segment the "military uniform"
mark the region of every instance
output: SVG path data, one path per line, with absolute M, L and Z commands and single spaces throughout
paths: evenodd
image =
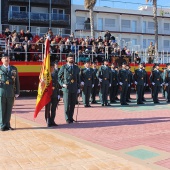
M 132 82 L 133 84 L 133 76 L 132 72 L 128 69 L 128 71 L 127 69 L 128 73 L 129 79 L 128 77 L 129 81 L 127 93 L 126 100 L 128 102 L 132 102 L 128 99 L 130 99 L 131 87 Z
M 18 94 L 18 96 L 20 92 L 20 88 L 18 72 L 16 67 L 12 66 L 5 67 L 3 64 L 1 67 L 0 65 L 0 126 L 1 130 L 8 130 L 11 128 L 10 123 L 10 121 L 12 109 L 14 102 L 15 94 Z
M 165 87 L 169 85 L 165 82 L 167 82 L 167 78 L 169 73 L 167 74 L 167 70 L 169 72 L 169 70 L 165 69 L 164 68 L 162 75 L 163 82 L 165 83 L 163 88 L 162 89 L 162 95 L 163 97 L 167 97 L 168 100 L 167 93 L 167 89 L 169 88 Z
M 152 84 L 153 95 L 153 99 L 154 103 L 159 103 L 158 98 L 158 94 L 160 87 L 161 85 L 162 87 L 162 79 L 161 72 L 160 71 L 156 69 L 157 70 L 153 70 L 151 76 L 150 77 L 150 81 Z
M 96 68 L 97 69 L 93 69 L 94 85 L 94 86 L 91 91 L 91 103 L 94 103 L 92 104 L 97 103 L 96 101 L 96 97 L 99 84 L 99 79 L 98 81 L 97 75 L 98 69 Z
M 94 87 L 94 82 L 93 69 L 91 68 L 83 68 L 80 73 L 80 79 L 82 83 L 83 81 L 82 95 L 83 103 L 85 107 L 90 107 L 89 101 L 92 87 L 92 84 Z
M 45 106 L 45 117 L 47 124 L 48 127 L 53 126 L 57 126 L 57 125 L 54 120 L 55 120 L 56 112 L 56 108 L 58 104 L 60 95 L 59 92 L 58 74 L 58 70 L 54 70 L 52 74 L 51 73 L 52 79 L 52 88 L 53 92 L 51 97 L 51 101 Z
M 118 74 L 116 70 L 112 69 L 111 70 L 111 75 L 112 81 L 110 89 L 110 103 L 112 103 L 116 102 L 116 100 L 115 97 L 116 99 L 117 86 L 119 82 L 118 78 Z
M 149 56 L 148 63 L 153 63 L 154 59 L 155 51 L 155 46 L 151 45 L 150 45 L 147 50 L 148 56 Z
M 71 123 L 73 122 L 73 118 L 74 110 L 76 102 L 77 94 L 79 88 L 80 80 L 79 74 L 79 70 L 78 66 L 74 65 L 73 66 L 69 66 L 67 63 L 60 68 L 58 75 L 58 81 L 59 83 L 62 87 L 63 95 L 64 104 L 65 112 L 65 118 L 67 123 Z M 66 87 L 62 86 L 65 85 L 68 87 Z
M 145 82 L 144 87 L 142 93 L 142 101 L 146 101 L 145 100 L 144 96 L 146 88 L 148 85 L 148 77 L 147 73 L 145 69 L 143 69 L 145 76 Z
M 109 106 L 108 101 L 108 94 L 109 86 L 111 86 L 112 79 L 111 76 L 111 71 L 110 67 L 104 65 L 100 67 L 98 71 L 97 76 L 100 82 L 100 90 L 99 94 L 102 107 L 103 106 L 104 106 L 105 103 L 105 106 Z
M 120 96 L 120 101 L 121 105 L 128 105 L 126 102 L 128 87 L 130 82 L 129 77 L 128 70 L 126 69 L 121 69 L 120 71 L 119 69 L 119 73 L 118 75 L 119 79 L 119 83 L 121 87 Z
M 146 85 L 146 74 L 144 70 L 142 69 L 137 69 L 136 71 L 135 69 L 134 80 L 136 85 L 137 99 L 137 104 L 143 104 L 143 99 L 142 101 L 143 95 L 144 86 Z
M 170 69 L 167 69 L 165 73 L 165 77 L 164 80 L 166 88 L 167 98 L 167 102 L 170 103 Z

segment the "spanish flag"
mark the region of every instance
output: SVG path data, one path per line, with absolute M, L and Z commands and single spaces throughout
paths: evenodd
M 45 44 L 45 48 L 44 59 L 42 65 L 40 74 L 39 79 L 38 93 L 37 97 L 36 106 L 34 114 L 34 118 L 36 118 L 41 109 L 47 104 L 51 101 L 52 89 L 52 81 L 50 67 L 50 53 L 49 55 L 50 42 L 48 38 L 47 37 Z

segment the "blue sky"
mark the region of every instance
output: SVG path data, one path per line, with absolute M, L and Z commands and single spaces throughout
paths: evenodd
M 137 0 L 139 1 L 135 0 L 97 0 L 97 2 L 96 6 L 107 6 L 117 8 L 132 9 L 136 9 L 143 4 L 147 4 L 146 1 L 147 0 Z M 170 9 L 170 1 L 168 0 L 157 0 L 158 6 L 158 7 L 165 6 L 169 7 Z M 83 5 L 84 4 L 84 0 L 72 0 L 72 3 L 75 4 L 79 4 Z M 138 4 L 131 4 L 127 2 L 136 3 L 140 3 Z M 149 2 L 148 5 L 149 5 L 153 4 Z

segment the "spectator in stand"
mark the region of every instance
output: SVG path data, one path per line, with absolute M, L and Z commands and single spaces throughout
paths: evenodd
M 44 48 L 44 37 L 41 37 L 36 43 L 36 48 L 38 52 L 42 52 Z
M 19 39 L 19 42 L 23 42 L 25 39 L 26 34 L 25 34 L 23 29 L 21 29 L 19 35 L 18 34 Z
M 127 49 L 126 52 L 126 56 L 129 57 L 131 56 L 131 53 L 129 49 Z
M 30 57 L 30 61 L 35 61 L 39 60 L 39 57 L 37 52 L 38 52 L 36 48 L 35 44 L 32 44 L 30 50 L 29 48 Z
M 51 40 L 53 40 L 53 33 L 51 28 L 49 28 L 47 33 L 45 35 L 45 39 L 47 36 L 50 37 Z
M 135 51 L 134 55 L 133 53 L 134 61 L 135 63 L 139 64 L 141 61 L 141 59 L 138 53 L 138 51 Z
M 11 32 L 8 27 L 7 29 L 6 27 L 5 31 L 5 35 L 8 39 L 11 34 Z
M 27 32 L 25 34 L 28 38 L 28 40 L 33 40 L 33 36 L 28 29 Z
M 70 42 L 74 41 L 72 40 L 75 39 L 74 33 L 72 32 L 69 37 Z
M 21 61 L 21 54 L 22 50 L 20 46 L 20 44 L 16 44 L 14 50 L 14 56 L 16 61 Z
M 67 39 L 65 43 L 65 51 L 63 52 L 67 53 L 71 52 L 71 43 L 69 39 Z
M 111 33 L 108 31 L 107 30 L 104 36 L 105 37 L 105 41 L 109 42 L 109 41 L 111 38 Z
M 97 42 L 103 42 L 103 39 L 100 35 L 97 39 Z
M 12 34 L 12 48 L 14 48 L 15 44 L 18 43 L 19 43 L 19 39 L 17 33 L 16 32 Z

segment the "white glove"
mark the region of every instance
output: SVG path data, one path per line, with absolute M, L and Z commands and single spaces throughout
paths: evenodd
M 163 83 L 159 86 L 163 86 L 164 83 Z
M 146 86 L 146 83 L 144 83 L 144 86 Z
M 94 84 L 92 84 L 92 89 L 94 86 Z
M 118 86 L 118 83 L 117 84 Z
M 152 85 L 155 85 L 154 81 L 153 83 L 152 81 Z
M 19 96 L 19 94 L 15 94 L 15 98 L 18 98 Z
M 111 87 L 111 84 L 109 84 L 109 87 Z
M 97 85 L 100 86 L 100 83 Z
M 58 95 L 58 101 L 60 99 L 60 95 Z
M 67 88 L 67 85 L 65 84 L 62 85 L 64 86 L 62 87 Z
M 148 86 L 148 84 L 145 85 Z
M 102 80 L 103 79 L 99 78 L 99 82 L 102 82 Z
M 130 87 L 130 84 L 128 84 L 128 87 Z
M 168 83 L 166 83 L 165 86 L 168 86 Z
M 135 85 L 137 85 L 137 82 L 135 80 Z
M 84 86 L 84 82 L 81 82 L 81 86 Z
M 80 89 L 78 89 L 77 91 L 78 95 L 80 93 Z
M 121 85 L 123 85 L 123 83 L 121 82 L 118 83 Z

